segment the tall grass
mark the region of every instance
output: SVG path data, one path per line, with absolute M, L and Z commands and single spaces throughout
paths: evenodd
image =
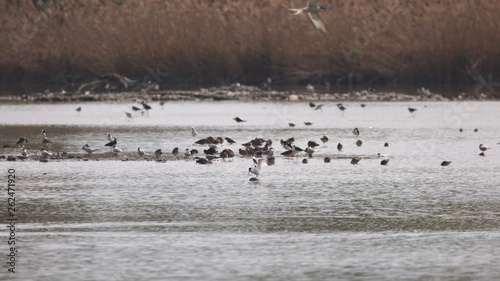
M 178 0 L 58 0 L 12 0 L 0 4 L 0 75 L 5 78 L 17 78 L 19 73 L 49 77 L 60 75 L 96 75 L 109 72 L 116 72 L 138 78 L 144 76 L 146 67 L 169 73 L 169 82 L 233 82 L 256 83 L 273 76 L 273 82 L 293 82 L 298 80 L 344 82 L 350 78 L 355 82 L 399 81 L 404 82 L 461 82 L 471 80 L 468 71 L 473 66 L 480 73 L 500 73 L 500 2 L 493 0 L 444 0 L 436 1 L 386 0 L 367 1 L 361 0 L 319 0 L 320 4 L 329 10 L 322 14 L 329 33 L 324 34 L 317 30 L 306 15 L 292 16 L 287 8 L 304 6 L 305 0 L 220 0 L 216 1 Z M 347 59 L 345 45 L 351 53 Z M 396 11 L 390 12 L 390 7 L 398 7 Z

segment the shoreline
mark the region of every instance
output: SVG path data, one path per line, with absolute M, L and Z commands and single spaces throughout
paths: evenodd
M 242 86 L 236 87 L 226 86 L 224 87 L 202 88 L 198 90 L 144 90 L 134 91 L 97 93 L 88 91 L 84 93 L 74 92 L 54 92 L 38 93 L 27 95 L 8 95 L 0 97 L 0 103 L 17 102 L 44 103 L 101 102 L 134 102 L 139 100 L 154 101 L 227 101 L 235 100 L 240 101 L 327 101 L 338 102 L 357 101 L 361 102 L 388 101 L 461 101 L 498 100 L 492 96 L 488 96 L 482 93 L 478 95 L 462 93 L 455 97 L 448 97 L 438 93 L 432 93 L 428 90 L 424 89 L 415 95 L 393 92 L 370 92 L 366 90 L 340 93 L 285 91 L 268 90 L 253 86 Z

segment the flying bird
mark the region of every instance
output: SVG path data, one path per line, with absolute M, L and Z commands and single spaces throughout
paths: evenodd
M 307 84 L 306 89 L 311 92 L 314 92 L 315 91 L 313 86 L 311 84 Z
M 308 13 L 309 16 L 312 21 L 316 27 L 318 29 L 325 33 L 326 33 L 326 29 L 324 21 L 322 19 L 319 14 L 321 12 L 326 12 L 326 9 L 317 5 L 317 0 L 308 0 L 308 2 L 307 7 L 300 9 L 290 9 L 290 11 L 292 11 L 294 15 L 297 15 L 303 13 Z
M 264 165 L 267 165 L 266 160 L 267 159 L 261 159 L 263 158 L 256 160 L 254 157 L 253 160 L 254 164 L 248 169 L 248 174 L 252 173 L 253 174 L 257 176 L 257 178 L 259 177 L 262 172 L 262 169 Z

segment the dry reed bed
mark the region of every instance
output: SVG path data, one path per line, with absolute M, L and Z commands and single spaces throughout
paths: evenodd
M 163 1 L 159 0 L 91 0 L 87 1 L 59 0 L 57 6 L 36 7 L 33 3 L 44 1 L 20 0 L 0 4 L 0 76 L 9 77 L 16 73 L 42 73 L 49 77 L 62 74 L 95 75 L 110 72 L 116 72 L 140 78 L 146 74 L 145 67 L 168 72 L 170 81 L 210 82 L 233 82 L 257 83 L 269 76 L 274 78 L 274 82 L 289 82 L 304 80 L 318 83 L 327 78 L 331 83 L 348 81 L 349 77 L 354 82 L 382 81 L 439 82 L 465 81 L 471 77 L 468 72 L 473 64 L 479 73 L 500 73 L 500 35 L 499 30 L 500 2 L 492 0 L 432 1 L 381 1 L 345 0 L 341 1 L 319 0 L 320 4 L 329 10 L 322 15 L 329 31 L 326 35 L 319 32 L 305 15 L 292 16 L 287 8 L 304 6 L 304 0 L 283 1 L 265 0 L 253 1 L 237 0 L 202 1 L 176 0 Z M 352 52 L 346 60 L 345 51 Z

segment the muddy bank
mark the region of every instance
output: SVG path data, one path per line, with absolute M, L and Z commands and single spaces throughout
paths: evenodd
M 20 148 L 5 147 L 0 149 L 0 161 L 25 162 L 37 162 L 70 161 L 151 161 L 162 162 L 182 160 L 187 161 L 196 161 L 193 157 L 188 158 L 171 155 L 163 155 L 159 158 L 157 158 L 153 155 L 140 156 L 135 153 L 111 153 L 113 152 L 96 153 L 89 155 L 85 153 L 71 153 L 50 151 L 54 155 L 46 158 L 41 156 L 39 151 L 31 151 L 27 157 L 22 156 Z
M 432 93 L 426 89 L 421 90 L 415 95 L 393 92 L 372 92 L 365 90 L 340 93 L 331 92 L 285 91 L 279 91 L 264 89 L 253 86 L 244 86 L 234 87 L 224 87 L 204 88 L 197 90 L 156 90 L 156 89 L 133 91 L 96 93 L 88 91 L 83 93 L 79 92 L 56 92 L 36 93 L 31 95 L 13 96 L 5 96 L 1 97 L 1 101 L 44 102 L 49 102 L 53 103 L 62 102 L 68 103 L 75 102 L 134 102 L 139 100 L 158 101 L 202 101 L 206 100 L 213 101 L 235 100 L 244 101 L 439 101 L 462 100 L 490 100 L 495 98 L 484 94 L 472 94 L 462 93 L 455 97 L 450 97 L 437 93 Z

